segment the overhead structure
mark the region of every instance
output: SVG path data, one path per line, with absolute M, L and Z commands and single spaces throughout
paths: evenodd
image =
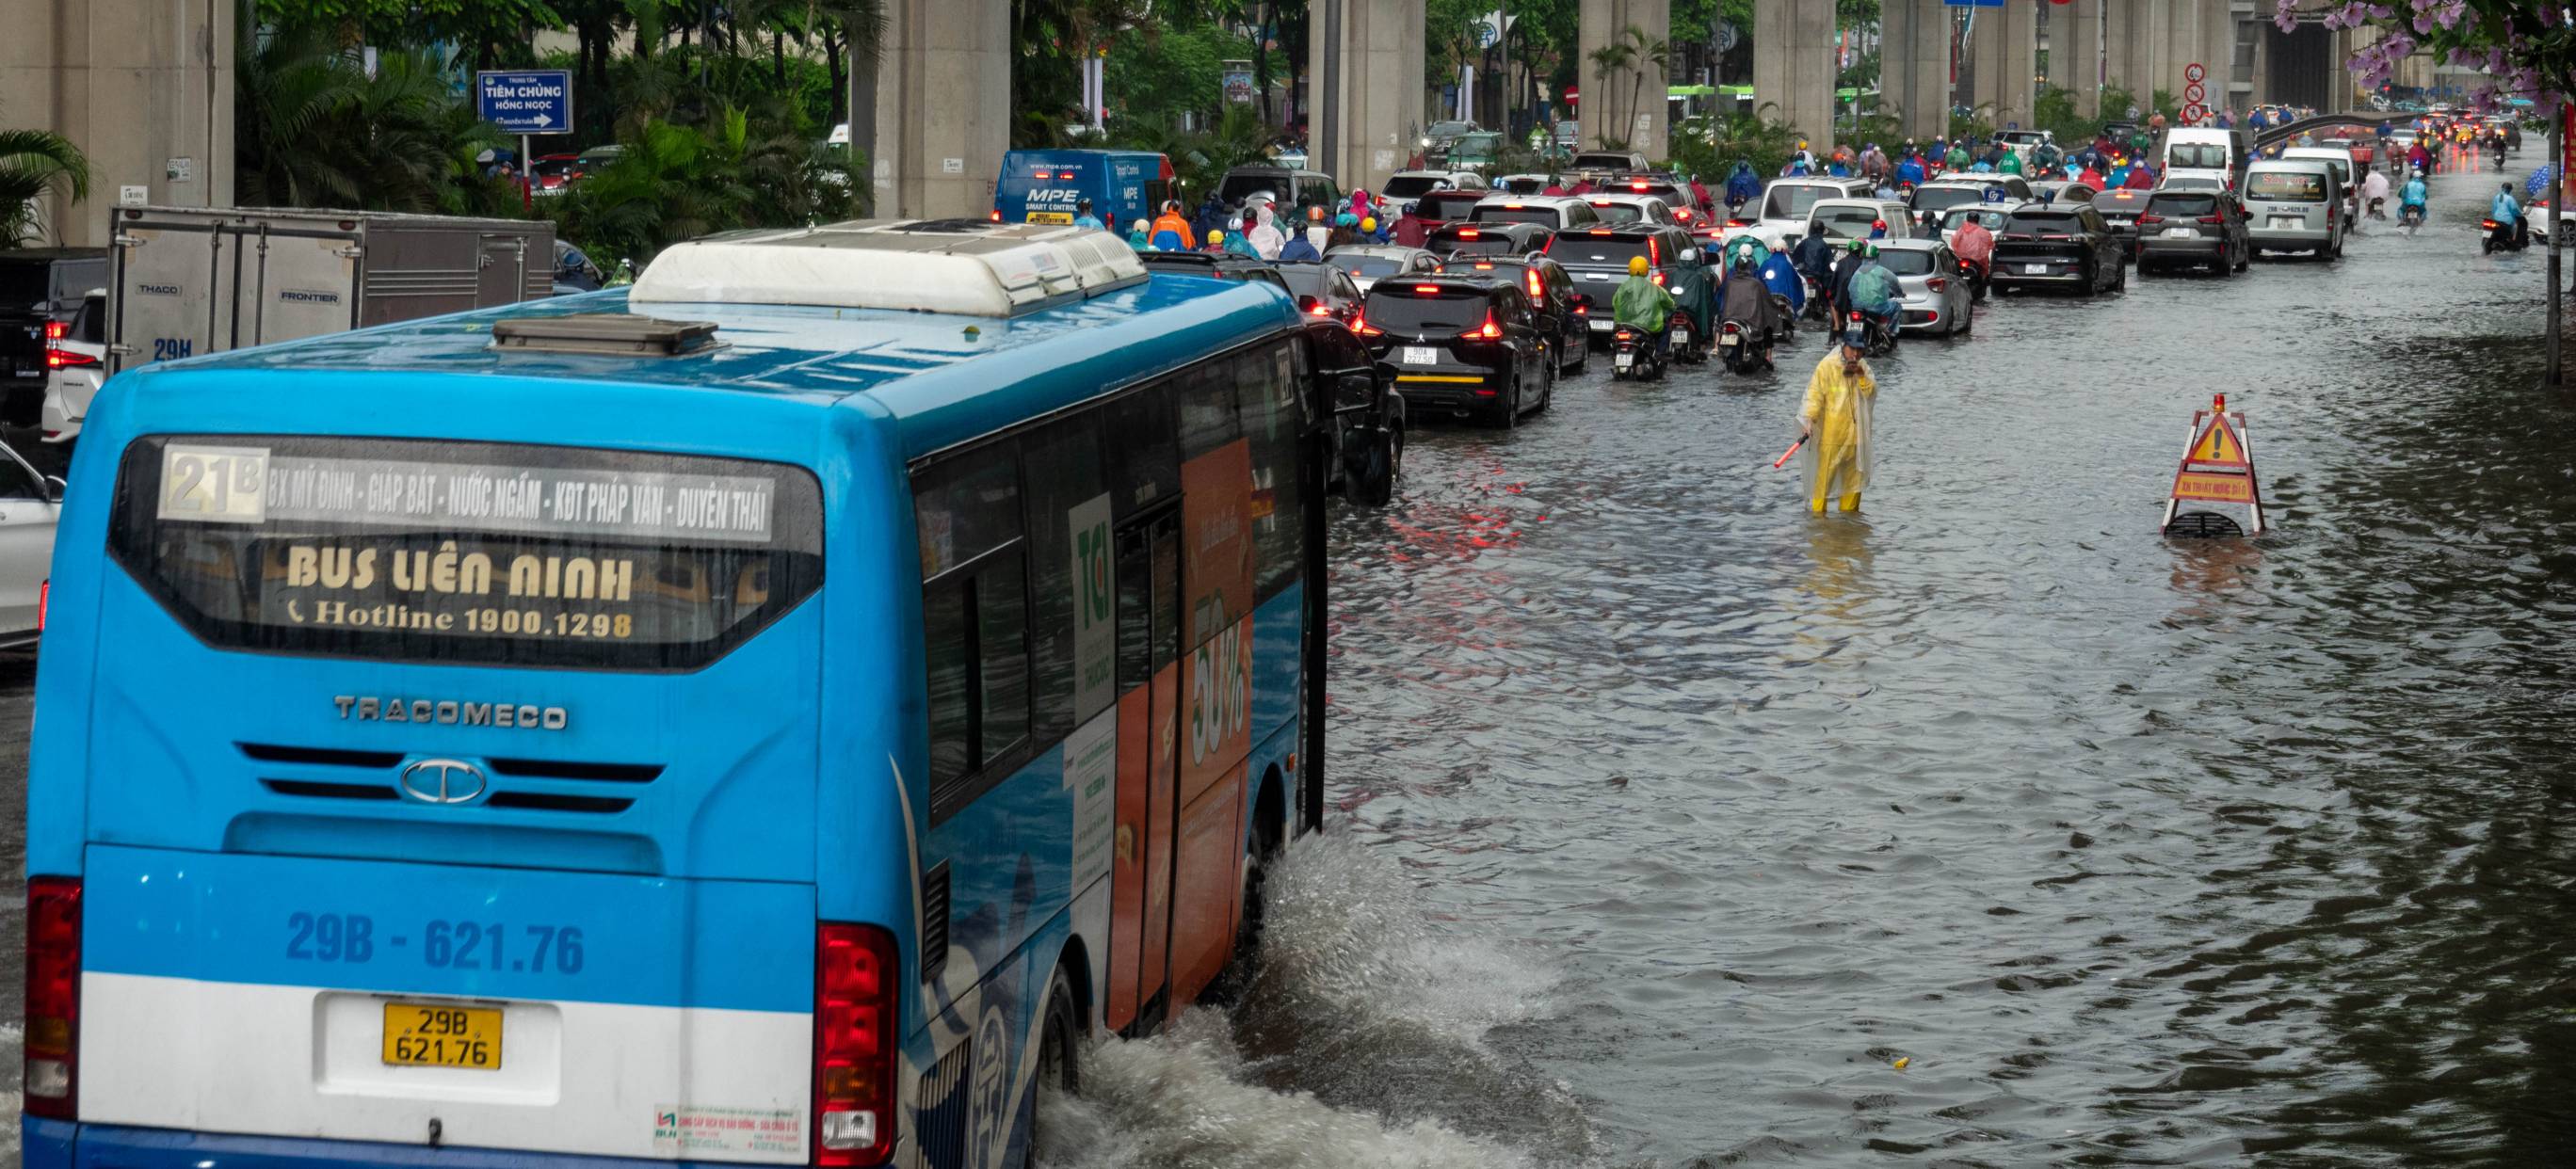
M 1946 135 L 1949 111 L 1952 102 L 1951 49 L 1953 22 L 1950 9 L 1937 0 L 1882 0 L 1881 19 L 1882 107 L 1896 114 L 1904 135 L 1921 141 Z M 2076 0 L 2098 5 L 2102 0 Z
M 1986 115 L 1997 128 L 2028 127 L 2033 119 L 2037 66 L 2037 3 L 2027 2 L 1974 8 L 1968 35 L 1972 65 L 1972 106 L 1986 108 Z
M 980 218 L 991 210 L 1000 159 L 1009 146 L 1011 33 L 1009 0 L 885 0 L 882 56 L 872 70 L 854 69 L 852 110 L 873 110 L 874 141 L 856 143 L 871 156 L 876 215 L 909 218 Z
M 2078 114 L 2087 119 L 2099 117 L 2103 71 L 2102 59 L 2105 6 L 2114 0 L 2072 0 L 2054 9 L 2050 16 L 2048 77 L 2051 84 L 2072 93 Z
M 1760 0 L 1756 5 L 1753 44 L 1755 101 L 1778 107 L 1770 113 L 1801 133 L 1816 151 L 1828 150 L 1834 143 L 1837 52 L 1834 0 Z
M 1592 145 L 1622 144 L 1659 161 L 1668 155 L 1668 65 L 1657 65 L 1652 56 L 1661 49 L 1669 60 L 1670 0 L 1582 0 L 1579 11 L 1578 36 L 1583 141 Z M 1604 71 L 1593 55 L 1607 49 L 1624 52 L 1627 66 Z M 1757 6 L 1757 49 L 1762 9 L 1772 3 Z M 1756 93 L 1764 92 L 1757 70 Z
M 40 206 L 46 244 L 97 246 L 109 243 L 109 208 L 121 201 L 162 206 L 223 207 L 234 204 L 236 6 L 251 0 L 205 0 L 183 4 L 162 0 L 7 0 L 8 37 L 0 39 L 0 117 L 8 126 L 48 128 L 69 139 L 87 157 L 91 170 L 90 198 L 76 205 L 49 194 Z
M 1313 89 L 1309 123 L 1310 166 L 1329 173 L 1346 186 L 1376 190 L 1419 149 L 1419 131 L 1424 124 L 1425 6 L 1418 0 L 1310 0 L 1308 80 Z

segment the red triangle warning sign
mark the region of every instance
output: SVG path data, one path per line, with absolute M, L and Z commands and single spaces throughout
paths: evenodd
M 2251 467 L 2242 441 L 2224 413 L 2212 413 L 2184 459 L 2189 464 L 2243 468 Z

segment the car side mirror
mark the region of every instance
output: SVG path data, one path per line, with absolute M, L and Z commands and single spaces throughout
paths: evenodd
M 56 476 L 46 476 L 44 480 L 48 492 L 47 501 L 60 503 L 67 489 L 67 482 L 64 478 Z
M 1336 406 L 1340 408 L 1365 407 L 1376 401 L 1377 379 L 1371 374 L 1354 373 L 1341 375 L 1337 380 Z

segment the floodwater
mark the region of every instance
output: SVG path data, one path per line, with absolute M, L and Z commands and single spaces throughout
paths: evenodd
M 2563 746 L 2576 732 L 2567 635 L 2576 622 L 2576 411 L 2538 389 L 2543 253 L 2481 257 L 2475 227 L 2490 177 L 2439 179 L 2434 225 L 2412 239 L 2375 223 L 2339 263 L 2273 262 L 2235 279 L 2133 276 L 2125 296 L 1988 301 L 1967 341 L 1914 340 L 1879 365 L 1878 478 L 1858 516 L 1810 517 L 1793 470 L 1779 470 L 1816 336 L 1752 379 L 1701 366 L 1661 384 L 1612 384 L 1603 361 L 1514 433 L 1437 426 L 1418 431 L 1395 506 L 1336 515 L 1329 837 L 1303 845 L 1276 875 L 1264 965 L 1239 1008 L 1188 1016 L 1167 1036 L 1090 1051 L 1086 1095 L 1050 1118 L 1083 1138 L 1070 1168 L 1817 1165 L 2544 1165 L 2576 1155 L 2576 789 Z M 2221 390 L 2248 416 L 2275 533 L 2252 541 L 2166 543 L 2154 529 L 2191 412 Z M 28 668 L 0 659 L 0 738 L 23 744 Z M 24 760 L 0 750 L 0 780 L 14 803 Z M 14 1031 L 0 1064 L 15 1099 Z

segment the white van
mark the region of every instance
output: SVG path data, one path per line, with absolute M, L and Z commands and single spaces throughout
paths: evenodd
M 2337 147 L 2293 147 L 2282 151 L 2282 161 L 2301 161 L 2322 162 L 2335 171 L 2340 189 L 2349 194 L 2358 182 L 2359 167 L 2350 149 Z M 2352 207 L 2348 203 L 2344 215 L 2344 230 L 2349 233 L 2356 225 Z
M 2169 131 L 2165 140 L 2162 168 L 2167 179 L 2177 175 L 2207 175 L 2231 182 L 2247 163 L 2248 147 L 2238 130 L 2203 127 L 2178 127 Z

